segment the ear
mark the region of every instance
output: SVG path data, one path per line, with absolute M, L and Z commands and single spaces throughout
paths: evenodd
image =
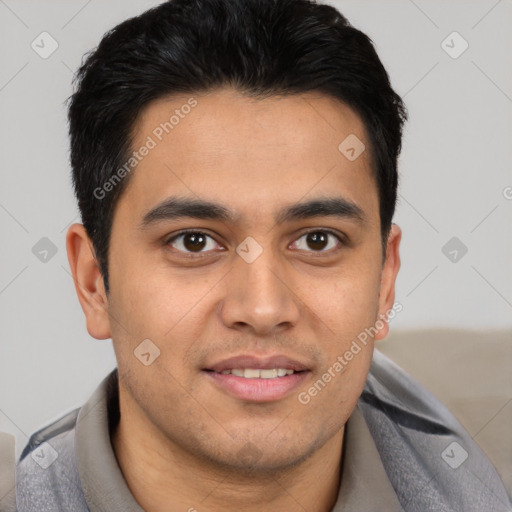
M 387 319 L 389 311 L 393 309 L 395 298 L 395 283 L 398 272 L 400 268 L 400 263 L 399 246 L 401 239 L 401 228 L 395 224 L 392 224 L 387 242 L 386 256 L 381 275 L 381 282 L 379 296 L 379 312 L 378 319 L 385 325 L 375 334 L 375 340 L 381 340 L 385 338 L 389 331 L 389 325 Z
M 66 238 L 66 244 L 68 259 L 74 281 L 76 292 L 86 318 L 86 324 L 89 334 L 96 339 L 106 339 L 111 337 L 110 325 L 108 311 L 108 301 L 105 290 L 103 278 L 99 270 L 92 243 L 83 225 L 74 223 L 68 230 Z

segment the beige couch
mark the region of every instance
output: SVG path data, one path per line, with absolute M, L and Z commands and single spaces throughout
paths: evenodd
M 389 357 L 428 389 L 446 405 L 476 441 L 494 464 L 504 483 L 510 496 L 512 496 L 512 332 L 498 331 L 481 332 L 450 330 L 432 330 L 430 331 L 392 332 L 386 339 L 377 343 L 376 347 Z

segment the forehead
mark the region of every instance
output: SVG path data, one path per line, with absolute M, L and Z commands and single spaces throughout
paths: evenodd
M 341 101 L 319 93 L 311 93 L 254 99 L 229 88 L 222 88 L 209 93 L 174 96 L 153 101 L 143 110 L 134 128 L 132 150 L 139 152 L 138 161 L 127 188 L 120 201 L 129 201 L 131 211 L 142 211 L 172 195 L 186 195 L 190 197 L 213 198 L 223 204 L 229 204 L 241 217 L 249 204 L 261 206 L 250 213 L 253 217 L 263 215 L 269 203 L 297 201 L 309 194 L 326 196 L 335 192 L 365 209 L 376 209 L 377 192 L 371 169 L 369 145 L 365 128 L 359 116 Z M 347 158 L 345 140 L 350 141 L 357 151 L 366 148 L 356 159 Z

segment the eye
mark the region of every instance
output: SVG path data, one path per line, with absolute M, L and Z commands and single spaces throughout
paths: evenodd
M 217 245 L 212 237 L 203 232 L 197 231 L 185 231 L 174 236 L 167 241 L 165 245 L 170 245 L 179 251 L 191 254 L 207 252 L 210 250 L 215 249 Z
M 308 247 L 314 250 L 312 252 L 326 252 L 334 248 L 343 245 L 342 238 L 333 232 L 326 230 L 315 230 L 304 234 L 293 244 L 297 245 L 299 250 L 304 250 L 308 251 Z

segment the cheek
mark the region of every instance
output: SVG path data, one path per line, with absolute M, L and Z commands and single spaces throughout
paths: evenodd
M 110 280 L 112 293 L 111 310 L 131 326 L 130 332 L 138 337 L 143 336 L 161 338 L 182 318 L 198 299 L 197 295 L 200 291 L 199 286 L 183 283 L 183 276 L 174 276 L 162 262 L 148 256 L 142 251 L 137 251 L 135 246 L 130 252 L 120 246 L 112 254 L 111 276 Z
M 368 373 L 373 351 L 373 341 L 371 328 L 377 321 L 380 274 L 378 267 L 355 268 L 349 272 L 347 271 L 335 279 L 325 282 L 322 287 L 314 287 L 315 292 L 308 296 L 308 305 L 313 311 L 318 312 L 318 318 L 322 321 L 317 323 L 323 331 L 317 342 L 322 343 L 326 358 L 318 377 L 324 382 L 328 382 L 329 392 L 323 393 L 323 399 L 318 400 L 318 405 L 331 403 L 345 406 L 341 408 L 345 412 L 347 404 L 354 405 L 362 390 Z
M 211 296 L 215 281 L 199 278 L 193 281 L 189 277 L 170 275 L 170 270 L 147 266 L 117 267 L 115 284 L 111 285 L 111 297 L 109 301 L 109 312 L 111 319 L 111 331 L 119 367 L 131 368 L 139 372 L 145 369 L 135 357 L 137 348 L 143 341 L 149 339 L 156 348 L 152 348 L 158 355 L 155 366 L 162 366 L 176 375 L 180 375 L 184 370 L 183 361 L 187 353 L 201 337 L 210 314 L 208 309 L 211 305 L 207 298 Z M 131 278 L 121 279 L 123 275 Z
M 358 330 L 363 329 L 375 321 L 378 309 L 380 278 L 380 272 L 374 268 L 362 268 L 356 267 L 341 273 L 331 276 L 321 282 L 317 281 L 310 283 L 307 294 L 303 295 L 307 304 L 318 316 L 335 334 L 356 334 Z

